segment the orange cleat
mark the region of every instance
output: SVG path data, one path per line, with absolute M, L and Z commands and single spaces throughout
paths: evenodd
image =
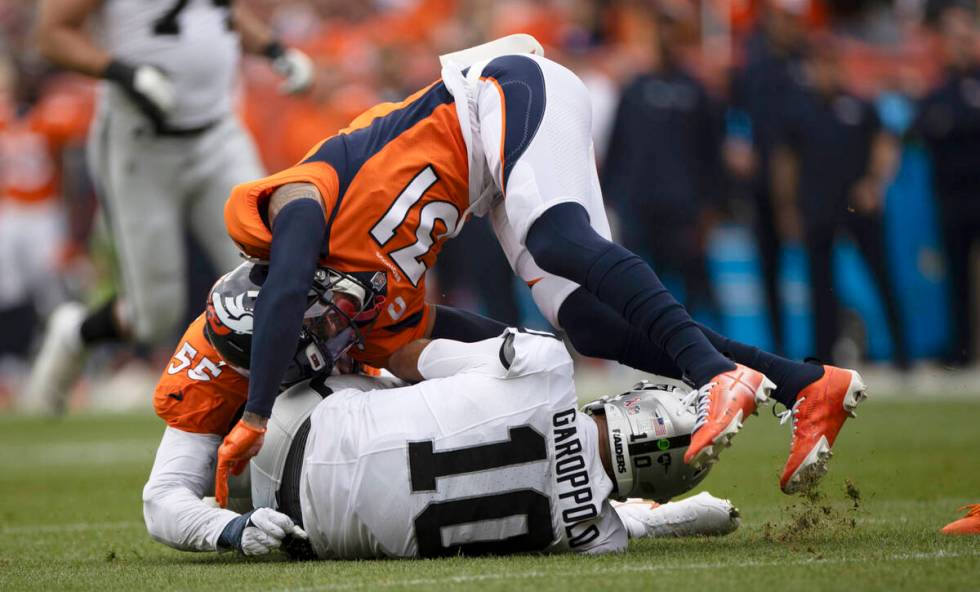
M 980 535 L 980 504 L 974 504 L 961 507 L 959 511 L 968 510 L 968 513 L 964 517 L 952 522 L 941 529 L 942 534 L 955 535 Z
M 699 390 L 691 393 L 697 409 L 697 419 L 692 433 L 691 442 L 684 457 L 686 463 L 696 467 L 716 462 L 722 449 L 731 445 L 731 440 L 742 426 L 746 417 L 755 412 L 758 405 L 767 401 L 771 392 L 776 385 L 763 374 L 737 363 L 736 369 L 721 374 Z
M 792 418 L 793 428 L 790 454 L 781 476 L 780 487 L 785 494 L 792 494 L 814 487 L 827 471 L 832 447 L 841 428 L 848 417 L 855 417 L 854 408 L 867 397 L 864 384 L 859 374 L 855 371 L 824 365 L 824 375 L 801 391 L 793 407 L 781 415 L 781 424 Z

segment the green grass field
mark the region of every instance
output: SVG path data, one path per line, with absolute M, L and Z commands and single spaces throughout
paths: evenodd
M 400 590 L 645 590 L 980 590 L 980 537 L 953 539 L 938 534 L 937 529 L 956 516 L 957 506 L 980 501 L 980 397 L 975 401 L 872 400 L 863 406 L 858 419 L 848 424 L 838 442 L 830 474 L 824 480 L 821 499 L 807 501 L 782 495 L 776 483 L 788 446 L 789 426 L 779 426 L 768 410 L 750 422 L 703 485 L 714 494 L 732 499 L 742 509 L 743 523 L 738 533 L 722 539 L 635 541 L 627 554 L 595 558 L 567 556 L 434 560 L 289 563 L 278 557 L 256 561 L 228 555 L 178 553 L 150 540 L 142 526 L 141 492 L 163 424 L 153 416 L 73 416 L 61 421 L 0 417 L 0 590 L 208 590 Z M 846 479 L 854 484 L 850 495 L 845 491 Z

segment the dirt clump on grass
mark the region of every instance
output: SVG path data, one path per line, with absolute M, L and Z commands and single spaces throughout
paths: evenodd
M 775 522 L 768 522 L 763 525 L 763 536 L 767 541 L 781 543 L 801 542 L 809 538 L 838 534 L 856 528 L 857 524 L 855 515 L 860 509 L 861 493 L 849 478 L 844 485 L 844 493 L 851 504 L 851 508 L 844 510 L 835 508 L 832 500 L 821 490 L 813 488 L 806 491 L 799 496 L 797 501 L 786 508 L 783 519 Z

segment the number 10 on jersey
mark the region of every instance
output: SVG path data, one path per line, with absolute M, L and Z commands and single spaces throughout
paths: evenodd
M 475 555 L 538 551 L 546 548 L 553 540 L 550 498 L 540 492 L 529 488 L 518 488 L 485 495 L 430 502 L 417 516 L 414 523 L 419 555 L 423 557 L 453 556 L 461 553 Z M 508 439 L 500 442 L 435 452 L 432 440 L 409 443 L 409 464 L 412 493 L 438 491 L 438 478 L 455 476 L 478 471 L 488 471 L 547 459 L 546 439 L 531 426 L 523 425 L 508 429 Z M 507 519 L 512 517 L 523 518 L 526 528 L 524 533 L 501 540 L 489 536 L 473 542 L 444 545 L 443 540 L 443 529 L 465 524 Z

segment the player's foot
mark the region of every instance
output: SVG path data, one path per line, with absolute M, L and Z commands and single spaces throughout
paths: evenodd
M 639 498 L 631 498 L 622 503 L 613 503 L 616 510 L 629 530 L 631 538 L 650 537 L 717 536 L 730 534 L 740 525 L 739 511 L 729 500 L 719 499 L 705 491 L 695 496 L 679 501 L 662 504 Z
M 78 303 L 65 303 L 56 308 L 49 320 L 43 342 L 31 372 L 22 406 L 25 411 L 33 413 L 50 415 L 63 413 L 69 396 L 82 367 L 85 351 L 81 340 L 80 327 L 86 315 L 86 308 Z
M 968 510 L 967 514 L 963 517 L 945 526 L 941 531 L 943 534 L 954 535 L 980 535 L 980 504 L 973 504 L 961 507 L 959 511 Z
M 706 385 L 691 395 L 696 398 L 697 418 L 692 434 L 691 442 L 684 456 L 684 461 L 695 467 L 716 462 L 721 450 L 731 445 L 731 440 L 742 426 L 747 416 L 755 412 L 758 405 L 767 401 L 771 392 L 777 386 L 763 374 L 738 363 L 735 369 L 719 375 Z
M 781 415 L 781 423 L 791 419 L 793 423 L 790 454 L 781 476 L 780 487 L 784 493 L 791 494 L 812 488 L 826 474 L 833 444 L 842 426 L 847 419 L 855 416 L 854 411 L 858 404 L 866 398 L 866 388 L 859 374 L 855 371 L 824 365 L 824 375 L 801 391 L 793 407 Z

